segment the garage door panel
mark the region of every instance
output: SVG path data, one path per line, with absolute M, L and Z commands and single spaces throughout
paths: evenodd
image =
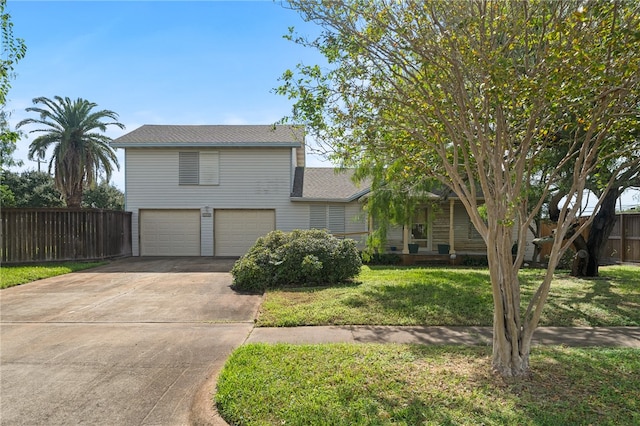
M 141 256 L 200 256 L 200 210 L 142 210 L 140 214 L 140 228 Z
M 275 210 L 216 210 L 215 215 L 215 252 L 216 256 L 242 256 L 253 245 L 258 238 L 274 230 L 275 228 Z

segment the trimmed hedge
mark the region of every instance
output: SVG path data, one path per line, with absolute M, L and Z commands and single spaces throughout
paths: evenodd
M 354 241 L 350 239 L 341 240 L 322 230 L 295 230 L 289 233 L 274 231 L 258 239 L 254 246 L 235 263 L 231 271 L 236 289 L 247 291 L 263 291 L 268 288 L 284 286 L 295 286 L 299 287 L 336 284 L 353 278 L 359 274 L 362 264 L 359 252 Z

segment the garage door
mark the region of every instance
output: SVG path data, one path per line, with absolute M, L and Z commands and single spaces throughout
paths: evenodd
M 258 238 L 275 229 L 275 210 L 216 210 L 214 219 L 215 221 L 215 236 L 214 240 L 216 256 L 242 256 L 253 245 Z
M 140 210 L 140 232 L 141 256 L 200 256 L 200 210 Z

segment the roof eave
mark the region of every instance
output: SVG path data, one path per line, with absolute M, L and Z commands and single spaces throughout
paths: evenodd
M 168 143 L 124 142 L 114 142 L 109 143 L 114 148 L 199 148 L 203 147 L 210 148 L 250 148 L 263 147 L 294 148 L 298 148 L 302 145 L 298 142 L 262 142 L 248 143 L 244 142 L 238 143 L 222 143 L 218 142 L 204 143 L 189 142 L 183 143 L 178 143 L 174 142 Z
M 348 203 L 354 201 L 353 199 L 339 198 L 316 198 L 296 197 L 290 197 L 291 202 L 319 202 L 342 203 Z

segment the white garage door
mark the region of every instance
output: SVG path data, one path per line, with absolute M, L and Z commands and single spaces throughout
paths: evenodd
M 275 229 L 275 210 L 216 210 L 214 218 L 215 222 L 215 256 L 242 256 L 252 246 L 259 237 L 264 235 Z
M 200 256 L 200 210 L 140 210 L 140 239 L 142 256 Z

